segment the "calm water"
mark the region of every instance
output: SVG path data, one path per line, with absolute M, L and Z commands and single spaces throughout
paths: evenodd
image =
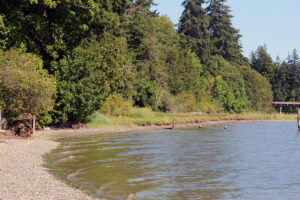
M 129 194 L 134 193 L 140 199 L 145 200 L 226 199 L 281 199 L 300 199 L 300 134 L 298 134 L 296 123 L 285 122 L 279 123 L 245 123 L 229 124 L 228 129 L 224 130 L 223 126 L 216 126 L 200 129 L 196 128 L 169 130 L 149 130 L 149 131 L 86 137 L 63 140 L 64 147 L 51 157 L 56 161 L 52 167 L 57 168 L 59 172 L 66 174 L 68 179 L 79 182 L 83 187 L 91 189 L 98 195 L 113 199 L 126 199 Z

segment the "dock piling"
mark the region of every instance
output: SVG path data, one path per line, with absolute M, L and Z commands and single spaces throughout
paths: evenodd
M 300 108 L 298 108 L 298 117 L 297 119 L 298 129 L 300 133 Z

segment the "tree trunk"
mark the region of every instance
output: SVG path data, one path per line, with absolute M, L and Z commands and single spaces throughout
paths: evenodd
M 32 124 L 33 122 L 32 127 L 32 136 L 35 137 L 35 133 L 36 135 L 35 130 L 36 116 L 36 114 L 33 114 Z

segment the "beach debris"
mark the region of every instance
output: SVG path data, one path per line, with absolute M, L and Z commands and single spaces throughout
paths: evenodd
M 13 122 L 10 126 L 10 131 L 11 131 L 13 135 L 17 135 L 23 137 L 27 137 L 31 136 L 32 132 L 32 125 L 31 121 L 23 120 L 17 120 Z

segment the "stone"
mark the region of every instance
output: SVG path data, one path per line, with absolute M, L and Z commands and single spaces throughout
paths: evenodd
M 135 200 L 137 198 L 135 194 L 130 194 L 127 199 L 128 200 Z

